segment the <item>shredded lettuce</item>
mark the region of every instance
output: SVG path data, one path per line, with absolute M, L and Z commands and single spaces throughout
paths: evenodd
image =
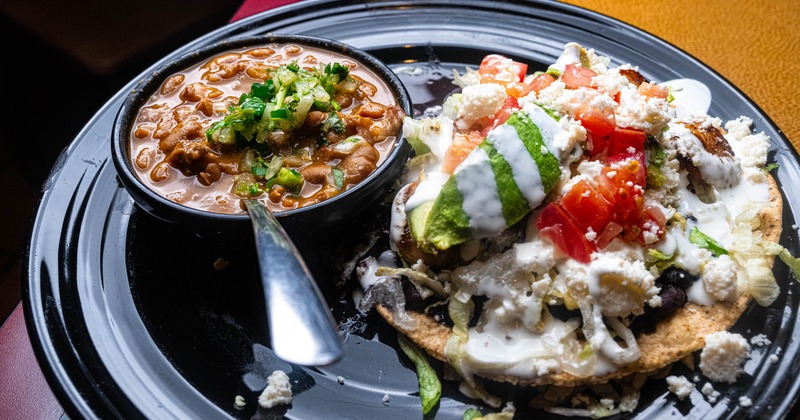
M 794 275 L 796 280 L 800 281 L 800 258 L 793 257 L 791 254 L 786 248 L 781 247 L 782 249 L 778 255 L 783 262 L 789 267 Z
M 463 415 L 462 420 L 471 420 L 478 419 L 483 417 L 483 414 L 478 409 L 474 408 L 470 408 L 465 411 Z
M 403 134 L 412 146 L 416 155 L 419 156 L 432 152 L 437 158 L 442 159 L 444 154 L 449 146 L 453 136 L 453 119 L 442 116 L 435 118 L 425 118 L 417 120 L 407 117 L 404 118 L 403 129 Z
M 730 246 L 731 256 L 736 260 L 745 275 L 744 290 L 754 298 L 759 305 L 768 306 L 773 303 L 780 293 L 780 289 L 775 279 L 772 269 L 773 256 L 780 254 L 783 247 L 777 244 L 763 240 L 760 231 L 753 231 L 761 224 L 756 213 L 747 211 L 747 215 L 743 214 L 738 217 L 731 232 L 733 239 Z
M 715 257 L 719 257 L 721 255 L 727 255 L 729 252 L 724 248 L 715 240 L 707 235 L 703 233 L 695 226 L 690 232 L 689 239 L 690 243 L 694 244 L 702 248 L 709 250 Z
M 647 250 L 647 255 L 645 259 L 648 267 L 655 266 L 659 271 L 663 271 L 667 268 L 674 264 L 674 262 L 676 255 L 675 253 L 667 255 L 655 248 L 651 248 Z
M 447 295 L 444 290 L 442 283 L 437 280 L 430 277 L 425 273 L 409 268 L 379 267 L 375 273 L 379 276 L 393 276 L 400 275 L 405 276 L 413 283 L 417 286 L 421 286 L 430 290 L 439 297 L 446 297 Z M 425 299 L 423 290 L 421 293 Z
M 398 335 L 398 343 L 401 349 L 415 365 L 418 378 L 420 397 L 422 404 L 422 411 L 425 416 L 437 405 L 440 399 L 442 390 L 438 376 L 429 363 L 425 355 L 421 349 L 402 335 Z

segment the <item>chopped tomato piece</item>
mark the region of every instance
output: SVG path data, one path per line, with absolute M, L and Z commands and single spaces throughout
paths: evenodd
M 456 167 L 465 160 L 468 155 L 483 141 L 484 137 L 478 131 L 473 131 L 467 134 L 459 133 L 454 135 L 452 142 L 447 150 L 443 159 L 442 170 L 443 172 L 452 174 Z
M 610 110 L 601 110 L 591 106 L 586 102 L 576 111 L 576 119 L 578 119 L 586 130 L 596 137 L 605 137 L 611 134 L 616 127 L 616 123 L 614 115 Z
M 482 76 L 479 83 L 484 84 L 491 83 L 499 85 L 505 89 L 507 95 L 515 98 L 519 98 L 523 96 L 527 86 L 520 83 L 510 82 L 503 80 L 497 80 L 492 77 L 488 76 Z
M 651 243 L 663 237 L 666 231 L 666 219 L 662 211 L 658 207 L 652 206 L 644 209 L 641 215 L 640 228 L 641 233 L 636 239 L 641 245 L 645 245 Z M 645 232 L 649 232 L 654 237 L 650 240 L 644 237 Z
M 586 231 L 590 228 L 598 234 L 604 231 L 611 218 L 611 209 L 609 204 L 586 180 L 581 180 L 572 186 L 572 187 L 561 199 L 561 203 L 565 210 L 570 214 L 577 224 Z
M 634 184 L 644 188 L 646 181 L 646 167 L 644 158 L 644 154 L 641 150 L 631 154 L 630 153 L 611 155 L 609 146 L 609 151 L 608 162 L 611 167 L 617 170 L 622 170 L 626 182 L 631 180 Z
M 551 203 L 543 209 L 537 220 L 537 226 L 542 236 L 549 238 L 557 248 L 577 261 L 584 263 L 590 262 L 592 253 L 597 249 L 594 244 L 586 239 L 585 234 L 559 203 Z
M 520 109 L 519 103 L 515 97 L 509 95 L 505 100 L 500 110 L 494 115 L 492 124 L 490 124 L 480 132 L 484 138 L 488 132 L 492 129 L 496 127 L 505 123 L 511 115 L 514 112 Z
M 575 89 L 581 87 L 590 87 L 592 83 L 592 78 L 598 74 L 590 69 L 582 67 L 580 64 L 569 64 L 565 66 L 565 70 L 561 75 L 561 80 L 568 89 Z
M 606 225 L 606 227 L 601 234 L 597 237 L 596 242 L 598 248 L 603 249 L 608 246 L 609 243 L 623 232 L 623 226 L 615 222 L 612 221 Z
M 642 95 L 649 98 L 656 98 L 667 99 L 669 94 L 668 90 L 660 86 L 647 82 L 643 82 L 638 88 L 638 92 Z
M 630 154 L 643 151 L 646 135 L 644 131 L 626 128 L 620 128 L 616 127 L 610 136 L 608 146 L 608 155 L 611 156 L 622 154 Z
M 561 204 L 564 208 L 580 227 L 587 231 L 591 228 L 594 232 L 599 233 L 603 231 L 608 223 L 611 219 L 611 207 L 605 199 L 585 180 L 580 180 L 561 198 Z
M 498 74 L 503 70 L 504 61 L 509 59 L 508 58 L 497 54 L 491 54 L 484 57 L 478 71 L 483 76 L 494 76 Z M 522 82 L 527 72 L 527 64 L 514 61 L 511 61 L 516 78 L 515 82 Z
M 537 94 L 555 81 L 555 79 L 552 75 L 544 73 L 538 76 L 531 81 L 522 92 L 522 96 L 525 96 L 531 92 L 536 92 Z
M 631 222 L 636 223 L 639 219 L 640 210 L 643 204 L 642 190 L 636 188 L 636 173 L 632 173 L 624 167 L 614 168 L 608 167 L 604 167 L 601 173 L 598 184 L 598 192 L 612 205 L 611 219 L 625 226 Z
M 599 155 L 606 151 L 608 144 L 609 139 L 606 137 L 594 136 L 591 132 L 587 132 L 587 140 L 586 142 L 588 155 L 591 157 L 594 157 Z

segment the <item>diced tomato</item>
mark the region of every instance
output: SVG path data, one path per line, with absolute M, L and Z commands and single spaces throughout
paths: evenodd
M 538 76 L 531 81 L 525 88 L 522 93 L 522 96 L 525 96 L 531 92 L 536 92 L 537 94 L 555 81 L 555 79 L 552 75 L 544 73 Z
M 597 250 L 594 244 L 586 239 L 585 234 L 559 203 L 549 203 L 542 211 L 537 220 L 537 226 L 542 236 L 549 238 L 557 248 L 577 261 L 584 263 L 590 262 L 591 258 L 591 254 Z
M 598 74 L 590 69 L 582 67 L 580 64 L 569 64 L 565 66 L 565 70 L 561 75 L 561 80 L 568 89 L 575 89 L 581 87 L 590 87 L 592 83 L 592 78 Z
M 638 88 L 638 92 L 642 95 L 649 98 L 656 98 L 667 99 L 669 94 L 668 90 L 660 86 L 647 82 L 643 82 Z
M 634 184 L 644 188 L 646 181 L 646 167 L 644 158 L 644 154 L 641 150 L 631 154 L 629 153 L 611 155 L 610 150 L 609 151 L 608 162 L 610 166 L 619 172 L 623 172 L 623 177 L 625 177 L 625 181 L 632 181 Z
M 491 54 L 484 57 L 478 71 L 483 76 L 494 76 L 501 72 L 503 63 L 508 58 L 501 55 L 495 54 Z M 512 61 L 516 78 L 515 82 L 522 82 L 527 72 L 528 64 Z
M 505 89 L 507 95 L 516 98 L 522 97 L 525 90 L 527 86 L 520 83 L 494 79 L 493 77 L 487 76 L 483 76 L 480 80 L 480 84 L 486 84 L 491 83 L 499 85 Z
M 496 127 L 505 123 L 512 114 L 516 111 L 520 109 L 519 103 L 515 97 L 509 95 L 505 100 L 500 110 L 494 115 L 492 123 L 488 125 L 481 131 L 481 134 L 484 138 L 490 130 Z
M 635 188 L 636 174 L 631 172 L 623 167 L 618 168 L 604 167 L 601 173 L 598 184 L 598 192 L 612 205 L 611 219 L 626 227 L 630 222 L 637 223 L 639 219 L 640 210 L 643 204 L 642 190 Z
M 566 211 L 570 214 L 577 224 L 586 231 L 590 228 L 598 234 L 604 231 L 611 218 L 611 209 L 609 204 L 586 180 L 581 180 L 572 186 L 570 190 L 562 197 L 560 202 Z
M 598 248 L 603 249 L 608 246 L 609 243 L 623 232 L 623 226 L 613 221 L 611 221 L 597 238 L 595 242 L 596 242 Z
M 630 154 L 643 151 L 646 135 L 644 131 L 626 128 L 620 128 L 616 127 L 610 136 L 608 146 L 608 155 L 611 156 L 623 154 Z
M 608 144 L 609 139 L 606 137 L 594 136 L 591 132 L 587 132 L 587 142 L 586 140 L 588 156 L 595 157 L 601 154 L 606 151 Z
M 606 137 L 612 133 L 616 126 L 615 118 L 613 112 L 598 109 L 590 106 L 588 100 L 576 111 L 576 118 L 580 121 L 584 128 L 590 132 L 594 137 Z
M 442 170 L 443 172 L 452 174 L 456 167 L 465 160 L 468 155 L 485 139 L 478 131 L 472 131 L 467 134 L 457 133 L 454 136 L 451 144 L 447 150 L 443 159 Z
M 638 227 L 640 232 L 636 239 L 636 241 L 642 245 L 646 245 L 648 241 L 645 240 L 644 236 L 644 232 L 650 232 L 655 235 L 656 240 L 661 238 L 664 236 L 666 229 L 666 219 L 662 211 L 658 207 L 652 206 L 644 209 L 641 215 L 640 223 Z

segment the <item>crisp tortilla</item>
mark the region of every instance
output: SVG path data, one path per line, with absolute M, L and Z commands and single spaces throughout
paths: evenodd
M 737 320 L 749 305 L 751 297 L 744 292 L 736 302 L 718 302 L 711 306 L 704 306 L 688 303 L 668 318 L 660 322 L 651 333 L 642 333 L 636 338 L 641 352 L 640 359 L 604 376 L 578 377 L 561 371 L 533 378 L 522 378 L 503 375 L 490 376 L 491 379 L 522 385 L 532 385 L 553 384 L 563 386 L 574 386 L 586 384 L 603 383 L 635 373 L 653 371 L 682 359 L 705 345 L 704 337 L 710 333 L 729 329 Z M 393 326 L 437 359 L 447 361 L 445 354 L 445 346 L 451 334 L 450 328 L 436 322 L 432 317 L 416 312 L 409 311 L 409 315 L 416 320 L 417 326 L 414 330 L 404 329 L 394 322 L 391 311 L 381 306 L 376 306 L 377 311 Z M 760 229 L 764 240 L 775 242 L 779 240 L 782 228 L 782 197 L 774 179 L 768 176 L 770 198 L 769 205 L 760 213 L 761 223 Z

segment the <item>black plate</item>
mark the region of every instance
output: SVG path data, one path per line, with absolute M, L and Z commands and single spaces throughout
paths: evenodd
M 28 257 L 25 308 L 31 339 L 47 379 L 70 415 L 77 417 L 223 418 L 252 416 L 256 411 L 256 395 L 265 384 L 265 375 L 278 367 L 290 372 L 296 396 L 286 415 L 295 418 L 413 418 L 421 416 L 415 375 L 394 348 L 394 334 L 375 318 L 356 315 L 345 288 L 339 288 L 341 264 L 369 239 L 386 240 L 369 235 L 385 216 L 385 207 L 375 208 L 376 220 L 344 229 L 347 233 L 331 238 L 299 238 L 302 249 L 327 293 L 345 332 L 346 359 L 322 370 L 290 366 L 274 358 L 269 348 L 250 237 L 235 246 L 221 246 L 198 237 L 185 227 L 165 224 L 140 212 L 117 182 L 108 154 L 113 119 L 133 81 L 95 115 L 60 158 L 44 187 L 32 235 Z M 615 64 L 634 62 L 648 78 L 660 81 L 681 77 L 695 78 L 709 86 L 714 98 L 710 113 L 725 120 L 747 115 L 772 139 L 771 158 L 781 166 L 776 175 L 781 186 L 800 182 L 798 155 L 770 119 L 736 88 L 692 57 L 657 38 L 610 18 L 563 4 L 535 2 L 496 3 L 492 2 L 326 2 L 302 2 L 242 20 L 194 41 L 157 63 L 225 38 L 264 33 L 295 33 L 338 39 L 366 50 L 395 67 L 415 66 L 422 74 L 402 77 L 420 113 L 454 89 L 447 79 L 450 69 L 476 65 L 486 53 L 498 52 L 529 63 L 531 70 L 543 69 L 558 56 L 565 42 L 573 40 L 613 58 Z M 733 330 L 749 336 L 762 331 L 773 341 L 769 348 L 756 348 L 745 367 L 747 373 L 733 386 L 717 385 L 724 397 L 712 406 L 695 390 L 690 400 L 678 403 L 661 380 L 645 386 L 636 416 L 782 417 L 790 414 L 800 387 L 800 364 L 794 362 L 800 342 L 790 339 L 799 332 L 797 284 L 781 263 L 775 268 L 783 293 L 770 308 L 751 307 Z M 800 206 L 799 195 L 786 195 L 782 244 L 798 256 L 795 222 Z M 459 418 L 466 408 L 476 404 L 447 384 L 437 418 Z M 219 256 L 230 261 L 229 268 L 219 272 L 211 266 Z M 771 365 L 765 357 L 781 347 L 780 362 Z M 235 395 L 246 397 L 246 410 L 234 409 Z M 755 405 L 741 409 L 737 397 L 747 395 Z M 525 411 L 525 401 L 517 401 L 520 412 Z

